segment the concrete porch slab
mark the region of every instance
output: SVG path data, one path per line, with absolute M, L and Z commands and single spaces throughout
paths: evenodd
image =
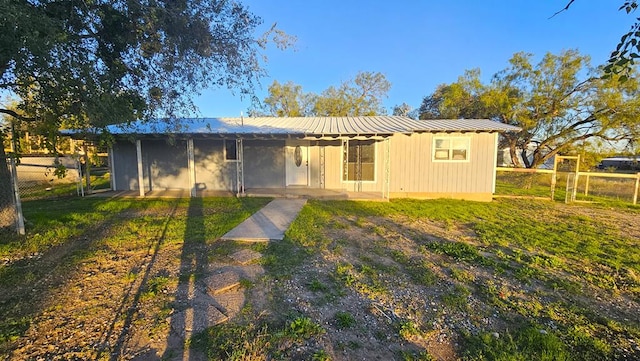
M 389 201 L 379 192 L 355 192 L 342 189 L 322 189 L 303 187 L 288 187 L 284 188 L 250 188 L 240 195 L 247 197 L 264 197 L 294 199 L 346 200 L 363 201 L 380 201 L 384 202 Z M 176 189 L 177 190 L 160 190 L 146 191 L 145 198 L 189 198 L 191 195 L 189 191 Z M 105 190 L 88 195 L 86 197 L 117 198 L 140 198 L 139 191 L 117 191 Z M 195 197 L 233 197 L 237 195 L 235 192 L 230 191 L 198 190 Z

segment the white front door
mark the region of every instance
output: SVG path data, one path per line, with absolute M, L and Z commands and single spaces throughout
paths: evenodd
M 308 175 L 309 169 L 308 165 L 309 143 L 302 141 L 287 141 L 285 149 L 286 155 L 286 185 L 288 186 L 292 185 L 301 186 L 308 186 Z

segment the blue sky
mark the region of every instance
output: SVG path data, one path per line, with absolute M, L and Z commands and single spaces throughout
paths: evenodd
M 265 31 L 276 21 L 279 28 L 298 38 L 295 49 L 282 51 L 274 48 L 267 50 L 268 63 L 264 64 L 268 74 L 255 94 L 264 100 L 269 85 L 275 80 L 282 82 L 291 81 L 302 86 L 304 91 L 319 93 L 328 87 L 353 78 L 360 71 L 382 72 L 393 85 L 384 104 L 387 109 L 404 102 L 418 108 L 423 97 L 431 93 L 438 84 L 454 82 L 466 69 L 481 68 L 483 79 L 488 81 L 494 73 L 506 67 L 508 59 L 515 53 L 521 51 L 533 53 L 537 62 L 546 52 L 558 53 L 566 49 L 578 49 L 582 54 L 591 55 L 593 65 L 604 63 L 622 35 L 629 30 L 635 16 L 617 10 L 623 0 L 576 0 L 569 10 L 550 18 L 556 12 L 565 6 L 568 0 L 500 1 L 496 0 L 414 1 L 284 0 L 242 0 L 249 9 L 265 21 L 260 31 Z M 226 89 L 211 88 L 195 100 L 202 116 L 211 117 L 245 115 L 251 102 Z

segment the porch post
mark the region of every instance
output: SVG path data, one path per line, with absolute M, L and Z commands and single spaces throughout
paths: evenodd
M 236 181 L 237 185 L 236 190 L 236 196 L 239 197 L 245 194 L 244 175 L 243 152 L 243 138 L 237 138 L 236 141 Z
M 117 189 L 115 168 L 114 155 L 113 146 L 109 146 L 109 150 L 108 154 L 109 156 L 109 160 L 110 182 L 111 190 L 114 191 Z
M 142 152 L 141 141 L 140 139 L 136 139 L 136 148 L 137 164 L 138 176 L 139 196 L 141 197 L 145 197 L 145 195 L 143 169 Z
M 349 179 L 349 168 L 348 164 L 349 152 L 349 143 L 348 139 L 342 139 L 342 150 L 343 157 L 342 162 L 341 183 L 348 183 Z
M 194 149 L 193 138 L 189 138 L 187 141 L 187 145 L 188 167 L 190 187 L 190 197 L 196 197 L 197 186 L 196 183 L 195 165 L 194 156 Z
M 390 139 L 388 136 L 385 140 L 385 182 L 383 186 L 383 198 L 388 199 L 390 198 L 390 143 Z
M 320 142 L 316 142 L 319 148 L 319 179 L 320 188 L 324 189 L 326 188 L 326 184 L 325 161 L 325 147 L 324 145 L 320 145 Z

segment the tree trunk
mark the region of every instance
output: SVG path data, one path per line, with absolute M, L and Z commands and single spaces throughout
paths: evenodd
M 16 221 L 16 214 L 14 200 L 13 189 L 11 180 L 11 176 L 5 151 L 3 145 L 0 145 L 0 229 L 7 229 L 15 227 Z M 0 142 L 4 141 L 4 135 L 0 132 Z
M 532 166 L 531 161 L 530 161 L 528 156 L 526 147 L 521 150 L 521 155 L 525 168 L 532 168 Z
M 514 166 L 518 168 L 522 166 L 519 160 L 517 153 L 517 146 L 516 141 L 517 140 L 513 139 L 509 141 L 509 149 L 510 153 L 511 161 Z

